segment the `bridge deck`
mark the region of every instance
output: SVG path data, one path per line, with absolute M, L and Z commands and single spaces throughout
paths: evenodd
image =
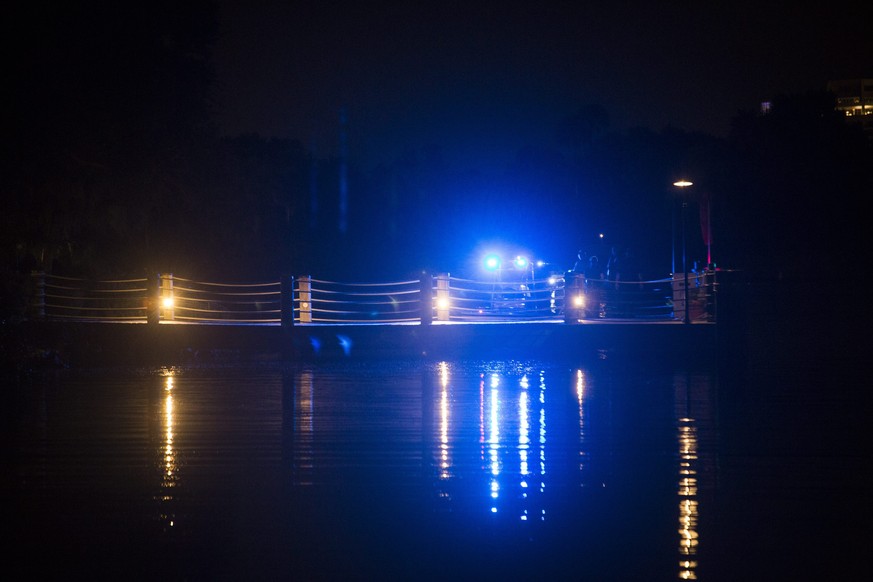
M 325 360 L 385 359 L 408 359 L 555 358 L 581 360 L 609 355 L 637 358 L 704 358 L 713 355 L 717 344 L 717 325 L 710 323 L 683 324 L 679 322 L 626 320 L 592 321 L 570 324 L 548 320 L 517 322 L 441 322 L 430 325 L 412 324 L 326 324 L 290 326 L 255 324 L 184 324 L 137 325 L 47 321 L 24 323 L 19 331 L 23 338 L 15 344 L 35 347 L 70 366 L 122 366 L 208 364 L 223 365 L 247 361 L 299 362 Z

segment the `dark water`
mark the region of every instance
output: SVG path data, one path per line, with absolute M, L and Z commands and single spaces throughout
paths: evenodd
M 849 580 L 865 572 L 871 543 L 869 457 L 861 439 L 870 412 L 859 387 L 833 369 L 791 364 L 680 366 L 605 360 L 585 363 L 505 361 L 393 362 L 67 373 L 19 381 L 5 388 L 3 510 L 8 567 L 25 579 L 120 578 L 175 580 L 311 579 L 616 580 Z

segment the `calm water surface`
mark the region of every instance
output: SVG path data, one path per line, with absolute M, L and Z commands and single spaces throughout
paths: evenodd
M 870 546 L 868 456 L 859 439 L 870 408 L 859 403 L 834 371 L 778 366 L 697 368 L 604 361 L 573 363 L 476 360 L 421 363 L 388 362 L 68 373 L 19 381 L 6 389 L 4 424 L 4 530 L 16 565 L 24 565 L 27 579 L 120 578 L 179 580 L 251 579 L 676 580 L 839 580 L 861 572 Z

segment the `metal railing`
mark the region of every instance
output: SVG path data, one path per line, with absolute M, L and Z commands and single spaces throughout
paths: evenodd
M 418 280 L 382 283 L 344 283 L 315 279 L 308 277 L 297 278 L 294 288 L 293 309 L 295 323 L 307 324 L 316 323 L 419 323 L 422 318 L 421 300 L 422 282 Z
M 146 322 L 147 316 L 148 287 L 146 278 L 117 280 L 92 280 L 35 273 L 32 278 L 32 286 L 29 317 L 35 319 L 48 319 L 74 321 L 98 321 L 128 323 Z
M 251 283 L 216 283 L 196 281 L 191 279 L 175 278 L 171 275 L 161 275 L 161 308 L 160 320 L 193 323 L 279 324 L 281 320 L 281 282 Z
M 564 277 L 554 277 L 542 279 L 480 281 L 440 275 L 436 277 L 436 299 L 435 303 L 436 317 L 437 321 L 505 321 L 561 319 L 564 299 Z
M 674 320 L 683 321 L 688 315 L 688 322 L 714 322 L 716 310 L 716 284 L 714 271 L 689 274 L 688 283 L 688 307 L 686 311 L 684 274 L 675 274 L 673 278 L 633 281 L 613 281 L 575 277 L 567 282 L 563 309 L 565 321 L 592 319 Z
M 663 279 L 647 281 L 612 281 L 597 279 L 585 279 L 578 277 L 569 281 L 567 289 L 567 301 L 564 309 L 565 319 L 640 319 L 647 320 L 670 319 L 674 318 L 674 309 L 670 279 Z
M 150 279 L 92 280 L 33 273 L 28 318 L 37 319 L 94 322 L 262 325 L 409 324 L 515 321 L 561 321 L 572 323 L 588 320 L 616 320 L 623 319 L 669 321 L 716 322 L 717 281 L 715 272 L 689 273 L 686 293 L 684 274 L 677 274 L 671 279 L 623 282 L 557 276 L 540 279 L 474 281 L 445 274 L 423 274 L 420 280 L 377 283 L 346 283 L 315 279 L 308 276 L 263 282 L 233 283 L 206 282 L 160 274 Z

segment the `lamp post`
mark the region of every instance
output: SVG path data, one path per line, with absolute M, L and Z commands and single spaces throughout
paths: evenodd
M 683 195 L 681 207 L 681 225 L 682 247 L 683 288 L 684 318 L 684 324 L 690 324 L 689 311 L 688 282 L 686 243 L 686 214 L 687 200 Z M 682 191 L 686 188 L 692 186 L 693 182 L 683 179 L 672 183 Z
M 676 235 L 675 199 L 671 199 L 671 206 L 670 210 L 671 214 L 671 269 L 670 274 L 672 278 L 675 274 L 676 264 Z

